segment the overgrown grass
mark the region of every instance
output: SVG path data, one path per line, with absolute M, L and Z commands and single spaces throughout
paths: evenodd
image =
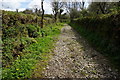
M 6 80 L 9 79 L 19 79 L 30 78 L 32 77 L 32 73 L 36 67 L 35 65 L 39 62 L 41 61 L 45 61 L 47 60 L 49 56 L 48 55 L 51 51 L 54 45 L 55 40 L 54 38 L 58 36 L 60 34 L 60 30 L 63 25 L 62 23 L 58 23 L 56 24 L 52 24 L 48 26 L 45 27 L 38 32 L 38 35 L 44 34 L 44 37 L 40 37 L 40 36 L 33 38 L 26 37 L 22 37 L 20 38 L 24 45 L 25 44 L 27 45 L 23 47 L 25 48 L 23 50 L 22 48 L 21 55 L 18 54 L 15 60 L 10 63 L 12 64 L 5 67 L 3 67 L 2 72 L 2 79 Z M 9 58 L 11 56 L 12 58 L 11 59 L 13 60 L 11 54 L 9 55 L 7 54 Z M 12 38 L 13 42 L 17 40 L 13 40 L 16 38 Z M 10 39 L 10 41 L 8 43 L 12 44 Z M 10 50 L 10 45 L 9 48 L 6 49 Z M 13 47 L 14 46 L 11 46 L 11 50 Z M 16 44 L 18 44 L 17 41 Z M 28 44 L 29 43 L 31 44 Z

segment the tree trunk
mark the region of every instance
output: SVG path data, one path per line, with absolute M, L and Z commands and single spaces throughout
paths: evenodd
M 42 11 L 41 22 L 41 28 L 43 28 L 43 24 L 44 14 L 43 3 L 44 0 L 41 0 L 41 7 Z
M 42 11 L 41 22 L 41 28 L 43 28 L 43 24 L 44 14 L 43 3 L 44 0 L 41 0 L 41 5 Z M 44 36 L 43 31 L 41 32 L 42 34 L 42 38 Z
M 57 22 L 57 18 L 58 12 L 56 12 L 55 15 L 55 22 Z

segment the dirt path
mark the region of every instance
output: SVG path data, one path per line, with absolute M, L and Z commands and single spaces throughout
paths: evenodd
M 46 79 L 47 78 L 114 78 L 113 80 L 119 77 L 117 70 L 111 68 L 107 61 L 101 54 L 97 52 L 89 46 L 87 42 L 73 30 L 70 26 L 66 24 L 64 28 L 62 28 L 61 33 L 60 37 L 59 35 L 59 40 L 57 41 L 55 49 L 53 54 L 54 54 L 48 64 L 45 71 L 43 73 Z

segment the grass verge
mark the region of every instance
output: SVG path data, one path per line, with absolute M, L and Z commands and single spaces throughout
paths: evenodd
M 95 49 L 101 53 L 105 56 L 107 57 L 105 58 L 108 58 L 111 64 L 112 67 L 113 65 L 113 68 L 117 68 L 120 72 L 120 66 L 119 68 L 120 63 L 119 65 L 120 58 L 120 55 L 118 54 L 119 52 L 118 53 L 116 49 L 116 52 L 113 52 L 109 49 L 114 48 L 116 48 L 109 45 L 109 41 L 100 36 L 96 33 L 89 30 L 86 30 L 84 26 L 81 27 L 80 25 L 73 23 L 69 23 L 75 30 L 89 42 L 92 46 L 93 48 L 94 46 L 94 50 Z M 117 54 L 114 54 L 115 53 Z
M 47 63 L 41 63 L 43 62 L 47 62 L 47 61 L 49 58 L 50 54 L 49 54 L 52 50 L 54 48 L 55 38 L 60 34 L 60 30 L 63 26 L 63 23 L 58 23 L 56 24 L 47 26 L 40 30 L 41 31 L 39 32 L 44 34 L 44 37 L 40 37 L 32 38 L 33 43 L 28 45 L 28 46 L 23 49 L 22 54 L 23 55 L 18 56 L 14 62 L 11 62 L 13 63 L 9 66 L 5 67 L 2 68 L 2 78 L 3 80 L 14 79 L 18 79 L 31 78 L 34 70 L 37 68 L 36 64 L 38 64 L 42 66 L 40 71 L 41 73 L 42 71 L 45 66 L 42 65 L 44 65 Z

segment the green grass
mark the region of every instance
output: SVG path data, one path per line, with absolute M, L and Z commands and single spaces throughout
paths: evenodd
M 116 48 L 116 47 L 112 45 L 110 45 L 109 40 L 106 39 L 100 36 L 95 32 L 93 32 L 84 28 L 86 26 L 82 26 L 74 23 L 70 23 L 71 26 L 82 36 L 87 40 L 92 47 L 101 53 L 109 59 L 110 63 L 113 63 L 111 65 L 114 67 L 119 69 L 120 72 L 120 66 L 119 68 L 120 63 L 119 65 L 120 58 L 120 54 L 118 54 L 119 52 Z M 115 50 L 116 49 L 116 52 Z M 112 51 L 113 50 L 115 51 Z
M 54 47 L 55 39 L 53 38 L 55 38 L 60 34 L 60 30 L 63 25 L 62 23 L 58 23 L 56 24 L 52 24 L 48 26 L 47 26 L 40 30 L 39 34 L 40 36 L 42 32 L 44 35 L 44 37 L 41 37 L 39 36 L 35 38 L 23 37 L 22 37 L 21 41 L 24 42 L 22 43 L 27 45 L 25 46 L 24 47 L 24 48 L 21 53 L 21 55 L 18 55 L 16 59 L 10 63 L 12 64 L 10 65 L 9 65 L 5 67 L 2 68 L 2 79 L 6 80 L 9 79 L 18 79 L 31 78 L 34 70 L 35 70 L 37 66 L 36 65 L 38 62 L 40 66 L 41 65 L 43 65 L 39 63 L 39 62 L 48 60 L 49 56 L 49 54 L 52 50 Z M 13 40 L 12 42 L 15 41 L 13 37 L 12 41 Z M 9 50 L 10 50 L 10 47 L 6 48 Z M 7 56 L 11 57 L 10 56 L 12 57 L 11 54 Z M 11 45 L 11 49 L 14 47 Z M 9 41 L 12 45 L 11 40 Z M 29 43 L 31 44 L 26 44 Z M 42 68 L 44 68 L 43 66 Z

